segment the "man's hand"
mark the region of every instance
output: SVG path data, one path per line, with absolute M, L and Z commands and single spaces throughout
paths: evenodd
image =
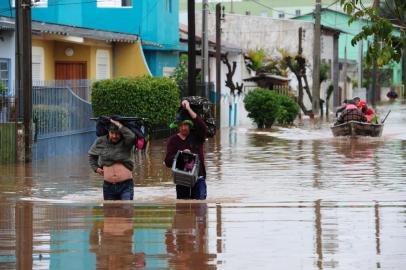
M 96 171 L 96 173 L 100 175 L 100 176 L 104 176 L 104 170 L 101 168 L 97 168 Z
M 118 121 L 111 119 L 110 118 L 110 122 L 117 126 L 119 128 L 121 128 L 123 125 Z
M 185 108 L 187 110 L 191 109 L 190 108 L 190 104 L 188 100 L 183 100 L 181 104 L 183 108 Z
M 192 119 L 195 119 L 197 116 L 197 114 L 191 109 L 190 104 L 188 100 L 183 100 L 181 104 L 183 108 L 187 110 Z

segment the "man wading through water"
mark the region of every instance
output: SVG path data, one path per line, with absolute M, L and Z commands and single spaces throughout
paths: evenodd
M 103 189 L 103 194 L 104 200 L 133 200 L 134 186 L 132 177 L 132 173 L 134 166 L 134 162 L 131 158 L 131 152 L 134 145 L 135 135 L 130 129 L 124 126 L 119 122 L 111 119 L 108 128 L 108 134 L 97 138 L 88 152 L 90 165 L 94 172 L 95 172 L 104 178 Z
M 167 150 L 165 160 L 165 165 L 171 169 L 176 153 L 179 151 L 188 151 L 198 155 L 200 162 L 199 177 L 194 187 L 190 188 L 182 185 L 176 185 L 177 199 L 206 199 L 206 183 L 205 185 L 206 172 L 204 162 L 204 156 L 203 145 L 205 141 L 207 132 L 207 126 L 200 116 L 198 115 L 191 109 L 189 101 L 183 100 L 181 104 L 186 113 L 178 115 L 174 123 L 171 124 L 171 128 L 178 127 L 178 133 L 170 137 L 167 144 Z

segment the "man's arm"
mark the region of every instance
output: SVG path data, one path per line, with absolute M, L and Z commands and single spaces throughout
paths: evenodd
M 110 119 L 111 123 L 112 123 L 117 126 L 123 138 L 124 144 L 129 145 L 134 144 L 135 142 L 135 135 L 130 129 L 126 127 L 118 121 L 116 121 L 112 119 Z
M 189 101 L 185 100 L 183 101 L 182 102 L 182 106 L 187 110 L 189 114 L 192 119 L 195 126 L 197 135 L 203 140 L 206 138 L 207 130 L 207 126 L 201 117 L 198 115 L 191 109 Z

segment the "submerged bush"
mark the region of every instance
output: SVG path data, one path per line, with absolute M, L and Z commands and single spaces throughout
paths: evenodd
M 258 128 L 264 128 L 262 127 L 270 128 L 276 120 L 280 125 L 292 124 L 299 112 L 299 107 L 295 101 L 291 97 L 279 94 L 270 89 L 257 88 L 247 94 L 244 100 L 245 109 L 248 111 L 248 116 L 257 124 Z
M 292 97 L 282 95 L 278 95 L 279 110 L 278 111 L 277 118 L 277 122 L 282 125 L 286 125 L 294 123 L 293 122 L 296 118 L 299 113 L 299 107 L 296 101 L 291 98 Z
M 258 128 L 264 128 L 262 127 L 270 128 L 275 121 L 278 115 L 279 106 L 278 99 L 278 94 L 268 89 L 258 88 L 249 92 L 244 99 L 245 108 L 248 112 L 248 117 L 252 119 L 257 124 Z

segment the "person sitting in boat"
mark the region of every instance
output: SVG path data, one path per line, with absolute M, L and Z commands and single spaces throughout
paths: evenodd
M 376 119 L 376 114 L 374 110 L 373 109 L 368 107 L 368 105 L 366 101 L 360 101 L 357 105 L 357 106 L 366 117 L 368 123 L 371 123 L 373 119 Z M 374 120 L 376 121 L 378 120 Z
M 350 121 L 367 122 L 367 119 L 365 115 L 358 109 L 356 105 L 352 104 L 348 104 L 345 109 L 343 113 L 339 116 L 335 124 L 336 125 L 342 124 Z
M 358 102 L 360 102 L 360 98 L 359 97 L 355 97 L 352 99 L 346 99 L 344 100 L 342 105 L 337 109 L 336 113 L 336 117 L 346 109 L 347 105 L 351 104 L 356 105 L 357 105 Z

